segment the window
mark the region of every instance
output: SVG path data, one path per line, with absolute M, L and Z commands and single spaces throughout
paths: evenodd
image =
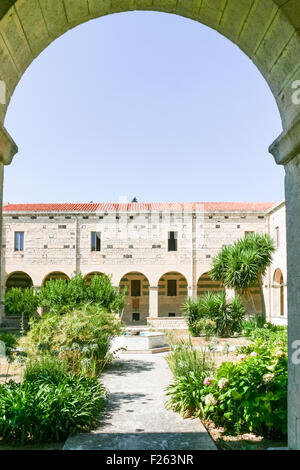
M 177 280 L 175 280 L 169 279 L 167 282 L 167 295 L 170 296 L 177 296 Z
M 279 247 L 280 239 L 279 232 L 279 228 L 278 225 L 275 229 L 276 235 L 276 246 L 277 248 Z
M 168 235 L 168 251 L 177 251 L 177 232 L 170 231 Z
M 37 217 L 35 216 L 31 216 L 31 219 L 37 219 Z
M 132 280 L 131 283 L 131 296 L 133 297 L 137 297 L 141 296 L 141 281 L 139 280 Z
M 135 312 L 135 313 L 132 314 L 132 320 L 135 321 L 139 321 L 140 319 L 140 313 Z
M 65 229 L 68 227 L 65 225 L 58 225 L 58 228 L 61 229 Z
M 19 219 L 19 217 L 17 216 L 12 216 L 12 219 Z
M 15 251 L 24 251 L 24 232 L 15 232 L 15 245 L 14 247 Z
M 65 216 L 65 219 L 71 219 L 71 216 Z
M 99 232 L 91 232 L 91 251 L 95 251 L 97 252 L 101 251 L 101 233 Z
M 170 312 L 168 315 L 168 317 L 176 317 L 176 314 L 174 312 Z

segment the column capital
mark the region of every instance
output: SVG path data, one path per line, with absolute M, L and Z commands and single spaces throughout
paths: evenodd
M 8 165 L 11 163 L 14 156 L 18 151 L 18 148 L 16 144 L 4 127 L 0 124 L 0 163 L 5 164 L 3 165 Z
M 282 133 L 269 147 L 269 151 L 273 156 L 275 160 L 278 165 L 285 165 L 291 160 L 296 157 L 300 154 L 300 119 L 295 121 L 290 128 Z

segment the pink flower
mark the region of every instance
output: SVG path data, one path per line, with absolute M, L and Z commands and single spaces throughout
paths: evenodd
M 254 357 L 258 356 L 258 353 L 254 351 L 252 352 L 251 352 L 250 356 Z
M 280 348 L 278 351 L 277 349 L 276 356 L 281 357 L 285 356 L 284 355 L 284 353 Z
M 221 378 L 218 383 L 219 388 L 221 389 L 225 388 L 228 384 L 229 383 L 228 379 L 224 378 Z
M 211 385 L 212 381 L 212 378 L 211 377 L 207 377 L 205 378 L 203 383 L 205 384 L 203 385 L 209 385 L 207 386 Z
M 237 360 L 239 361 L 244 360 L 246 359 L 246 355 L 245 354 L 241 354 L 237 356 Z

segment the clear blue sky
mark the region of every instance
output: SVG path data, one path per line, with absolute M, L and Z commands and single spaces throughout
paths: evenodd
M 4 202 L 54 202 L 117 201 L 120 195 L 136 196 L 140 201 L 276 201 L 284 198 L 283 182 L 284 170 L 275 164 L 267 148 L 281 132 L 281 122 L 275 102 L 266 82 L 249 58 L 232 43 L 214 31 L 196 22 L 169 14 L 150 12 L 132 12 L 107 16 L 81 25 L 52 43 L 30 66 L 19 83 L 9 107 L 5 125 L 20 149 L 11 166 L 5 168 Z

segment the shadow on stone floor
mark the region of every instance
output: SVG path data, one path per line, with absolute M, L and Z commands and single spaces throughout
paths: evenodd
M 113 414 L 119 410 L 121 406 L 125 403 L 129 407 L 125 410 L 128 414 L 128 418 L 130 419 L 130 413 L 134 412 L 135 410 L 131 408 L 131 404 L 139 400 L 145 400 L 146 395 L 142 393 L 129 393 L 120 392 L 116 393 L 111 393 L 108 397 L 106 403 L 106 407 L 104 411 L 100 414 L 99 431 L 103 427 L 109 424 L 110 421 Z
M 122 360 L 116 360 L 111 366 L 104 371 L 105 375 L 116 375 L 121 376 L 129 374 L 133 374 L 142 372 L 146 372 L 154 369 L 155 365 L 153 362 L 147 361 L 140 361 L 132 359 L 127 360 L 126 362 Z

